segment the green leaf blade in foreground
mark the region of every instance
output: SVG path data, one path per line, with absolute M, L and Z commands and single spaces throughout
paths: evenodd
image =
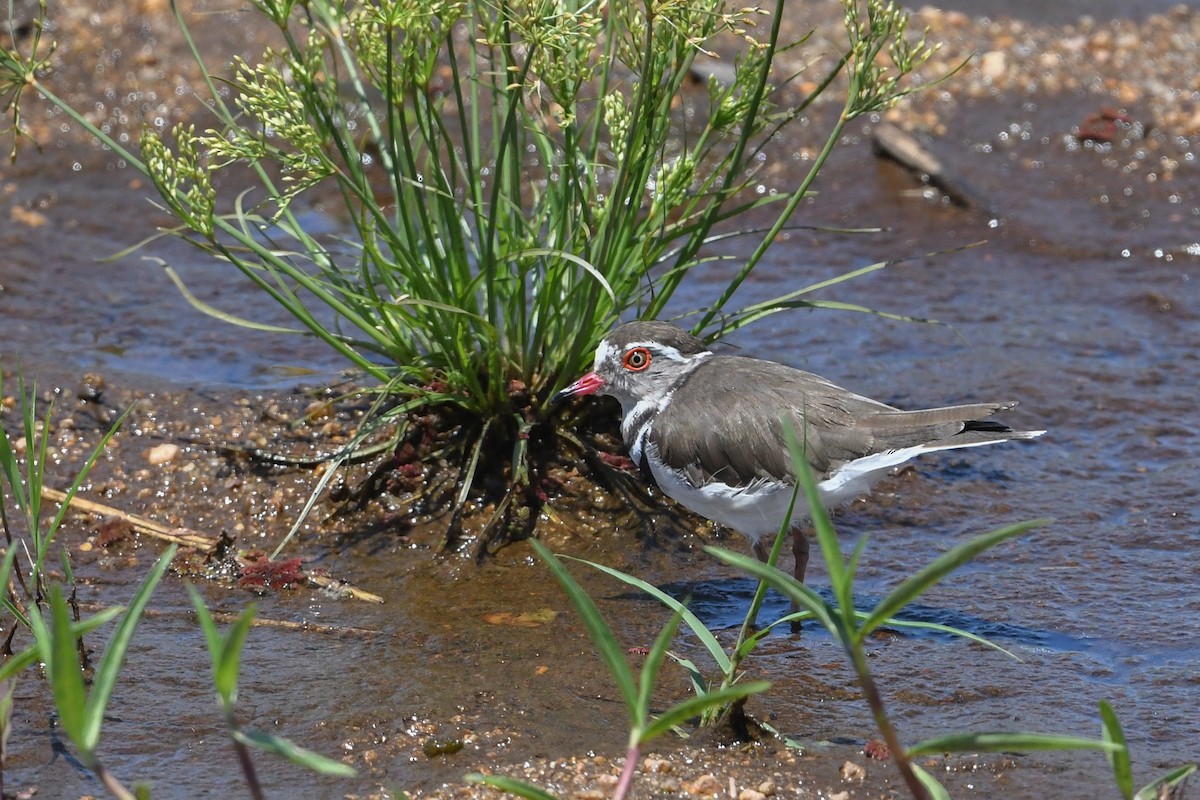
M 815 591 L 774 567 L 770 567 L 751 557 L 713 546 L 706 546 L 704 550 L 717 559 L 746 573 L 755 578 L 765 581 L 809 612 L 824 626 L 836 635 L 840 635 L 841 625 L 833 619 L 831 607 Z
M 1111 742 L 1066 735 L 1019 732 L 985 732 L 946 735 L 925 740 L 908 749 L 908 756 L 936 755 L 951 752 L 1057 751 L 1084 750 L 1111 751 L 1121 747 Z
M 265 752 L 280 756 L 292 763 L 323 775 L 338 777 L 354 777 L 358 774 L 354 767 L 299 746 L 285 738 L 256 731 L 235 730 L 231 733 L 235 740 Z
M 12 495 L 20 509 L 25 510 L 24 480 L 19 469 L 19 460 L 16 456 L 6 430 L 0 427 L 0 475 L 9 485 Z
M 692 718 L 698 716 L 708 709 L 732 703 L 748 696 L 766 691 L 770 687 L 770 683 L 765 681 L 741 683 L 700 695 L 691 697 L 668 709 L 643 730 L 638 737 L 638 743 L 643 744 L 661 735 Z
M 875 607 L 868 618 L 858 629 L 858 637 L 863 638 L 939 582 L 956 569 L 992 547 L 1037 528 L 1048 524 L 1048 520 L 1035 520 L 1005 527 L 973 538 L 951 549 L 905 580 Z
M 10 593 L 6 591 L 0 597 L 0 603 L 17 621 L 21 625 L 27 628 L 31 627 L 27 616 L 24 611 L 13 599 Z M 11 574 L 18 550 L 14 547 L 8 547 L 2 563 L 0 563 L 0 587 L 7 587 L 11 578 Z M 6 434 L 0 428 L 0 443 L 3 443 Z M 0 511 L 3 511 L 3 500 L 0 498 Z M 0 462 L 3 461 L 4 454 L 0 451 Z
M 917 778 L 929 793 L 931 800 L 952 800 L 950 794 L 940 782 L 931 774 L 919 765 L 912 763 L 910 766 Z
M 649 583 L 632 575 L 595 562 L 563 556 L 571 560 L 588 565 L 646 593 L 657 599 L 674 612 L 680 614 L 683 621 L 705 647 L 722 673 L 729 673 L 730 661 L 722 646 L 713 634 L 695 614 L 683 603 Z
M 634 735 L 646 726 L 648 711 L 653 690 L 663 661 L 679 627 L 681 616 L 677 611 L 659 633 L 644 661 L 639 674 L 639 691 L 636 707 L 636 714 L 633 721 Z
M 146 577 L 132 599 L 112 635 L 96 670 L 91 693 L 87 702 L 87 716 L 81 749 L 92 750 L 98 743 L 103 718 L 131 639 L 151 595 L 165 573 L 177 550 L 177 546 L 173 544 L 167 548 Z
M 560 560 L 535 538 L 529 542 L 537 554 L 547 565 L 564 590 L 582 618 L 592 640 L 609 670 L 626 704 L 632 718 L 636 719 L 639 693 L 630 666 L 614 633 L 600 614 L 593 601 L 572 577 Z
M 236 701 L 240 667 L 240 655 L 256 612 L 256 605 L 252 604 L 243 611 L 227 631 L 223 638 L 203 599 L 195 588 L 189 584 L 188 590 L 205 638 L 210 658 L 213 682 L 219 699 L 226 713 L 230 712 Z
M 1014 653 L 1000 645 L 995 643 L 984 637 L 956 627 L 934 622 L 904 620 L 895 618 L 890 618 L 883 623 L 883 627 L 896 628 L 905 628 L 932 631 L 946 634 L 966 639 L 1001 653 L 1020 663 L 1025 663 L 1022 659 Z M 864 618 L 868 616 L 866 613 L 859 615 Z
M 256 613 L 256 605 L 251 603 L 228 628 L 222 641 L 222 648 L 213 677 L 216 685 L 228 705 L 232 706 L 237 698 L 241 654 Z
M 197 590 L 189 583 L 187 589 L 192 602 L 197 614 L 199 623 L 206 640 L 207 649 L 210 655 L 211 667 L 213 674 L 217 673 L 218 663 L 218 658 L 222 645 L 222 640 L 211 613 Z
M 1119 749 L 1107 751 L 1106 756 L 1112 770 L 1115 783 L 1122 798 L 1132 800 L 1134 795 L 1132 765 L 1125 735 L 1114 710 L 1106 701 L 1102 700 L 1098 703 L 1102 724 L 1102 740 L 1119 746 Z
M 42 647 L 43 658 L 47 665 L 56 706 L 59 714 L 59 724 L 68 737 L 82 753 L 87 762 L 91 748 L 85 747 L 85 727 L 87 716 L 87 698 L 76 646 L 77 638 L 71 624 L 70 613 L 60 587 L 56 584 L 51 587 L 49 599 L 52 627 L 47 632 L 39 614 L 31 614 L 31 620 L 36 619 L 41 631 L 35 630 Z M 48 633 L 48 639 L 41 638 Z
M 470 773 L 464 776 L 464 780 L 469 783 L 486 785 L 499 791 L 533 800 L 559 800 L 554 795 L 526 782 L 505 776 L 493 775 L 485 775 L 478 773 Z
M 816 536 L 828 571 L 831 586 L 847 621 L 853 613 L 853 603 L 850 595 L 852 580 L 846 561 L 842 556 L 837 536 L 821 499 L 814 474 L 805 454 L 806 442 L 802 441 L 794 419 L 786 413 L 781 420 L 786 441 L 798 482 L 802 488 Z
M 72 500 L 81 488 L 93 468 L 106 449 L 109 443 L 133 409 L 132 405 L 127 408 L 109 428 L 101 439 L 92 450 L 84 464 L 78 470 L 46 532 L 46 543 L 53 539 L 71 507 Z M 49 411 L 46 418 L 49 423 Z
M 1184 780 L 1197 771 L 1199 765 L 1192 763 L 1178 768 L 1156 779 L 1139 791 L 1135 796 L 1135 800 L 1155 800 L 1162 796 L 1159 792 L 1160 787 L 1171 787 L 1181 784 Z

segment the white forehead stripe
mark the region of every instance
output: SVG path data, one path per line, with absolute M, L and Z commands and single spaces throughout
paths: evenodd
M 616 360 L 625 352 L 631 349 L 640 348 L 652 349 L 667 359 L 678 362 L 686 362 L 690 359 L 695 362 L 713 355 L 712 351 L 705 350 L 686 357 L 676 348 L 652 340 L 629 342 L 623 350 L 618 348 L 607 339 L 603 339 L 598 345 L 593 364 L 593 370 L 598 372 L 605 361 L 611 359 Z
M 627 346 L 627 350 L 639 347 L 656 350 L 671 360 L 680 361 L 685 359 L 678 349 L 665 345 L 660 342 L 650 341 L 632 342 Z
M 601 341 L 597 349 L 593 365 L 593 371 L 599 371 L 602 362 L 611 356 L 615 355 L 617 351 L 606 339 Z

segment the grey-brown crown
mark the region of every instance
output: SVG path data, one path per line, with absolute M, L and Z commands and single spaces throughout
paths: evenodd
M 702 340 L 671 324 L 658 321 L 634 321 L 618 326 L 605 337 L 605 341 L 617 349 L 624 350 L 632 344 L 652 342 L 676 350 L 683 356 L 696 355 L 709 349 Z

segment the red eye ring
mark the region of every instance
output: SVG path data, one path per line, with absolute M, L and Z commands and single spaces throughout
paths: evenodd
M 649 350 L 644 347 L 635 347 L 626 352 L 623 358 L 623 365 L 628 371 L 639 372 L 646 370 L 650 366 L 651 360 L 651 355 Z

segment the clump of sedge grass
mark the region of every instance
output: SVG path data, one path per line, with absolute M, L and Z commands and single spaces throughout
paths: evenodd
M 462 431 L 445 454 L 460 469 L 459 508 L 480 473 L 502 477 L 496 522 L 522 524 L 514 508 L 533 497 L 530 461 L 559 449 L 553 441 L 540 450 L 529 443 L 576 418 L 555 418 L 547 400 L 588 361 L 597 340 L 620 317 L 658 317 L 694 267 L 714 258 L 707 248 L 715 238 L 740 234 L 758 242 L 722 292 L 694 321 L 710 339 L 779 310 L 823 303 L 805 296 L 826 282 L 745 309 L 731 307 L 734 294 L 793 215 L 850 119 L 888 107 L 907 91 L 902 79 L 933 52 L 925 38 L 908 36 L 906 14 L 895 2 L 843 0 L 846 34 L 840 59 L 828 74 L 810 76 L 815 89 L 793 103 L 784 90 L 793 77 L 776 75 L 776 55 L 796 43 L 780 42 L 783 0 L 765 8 L 708 0 L 602 4 L 577 0 L 394 0 L 378 3 L 254 0 L 253 6 L 278 28 L 277 42 L 254 61 L 235 60 L 228 76 L 209 67 L 176 14 L 210 90 L 213 121 L 144 131 L 138 153 L 127 150 L 56 94 L 43 75 L 50 62 L 38 24 L 25 57 L 15 47 L 0 51 L 0 96 L 8 95 L 18 132 L 21 93 L 35 89 L 151 181 L 179 226 L 168 231 L 221 260 L 296 318 L 298 332 L 321 339 L 391 395 L 390 415 L 435 407 Z M 763 149 L 843 75 L 847 93 L 823 147 L 798 185 L 783 194 L 758 194 Z M 696 59 L 705 59 L 718 36 L 744 40 L 730 82 L 709 81 L 700 122 L 683 121 L 674 114 Z M 333 239 L 310 235 L 297 211 L 298 199 L 315 191 L 338 197 L 353 233 Z M 255 184 L 243 193 L 222 197 L 214 174 L 248 167 Z M 737 220 L 756 208 L 775 214 L 763 230 L 746 230 Z M 233 323 L 264 327 L 253 321 L 236 319 L 192 298 L 198 307 Z M 217 82 L 237 89 L 229 100 Z

